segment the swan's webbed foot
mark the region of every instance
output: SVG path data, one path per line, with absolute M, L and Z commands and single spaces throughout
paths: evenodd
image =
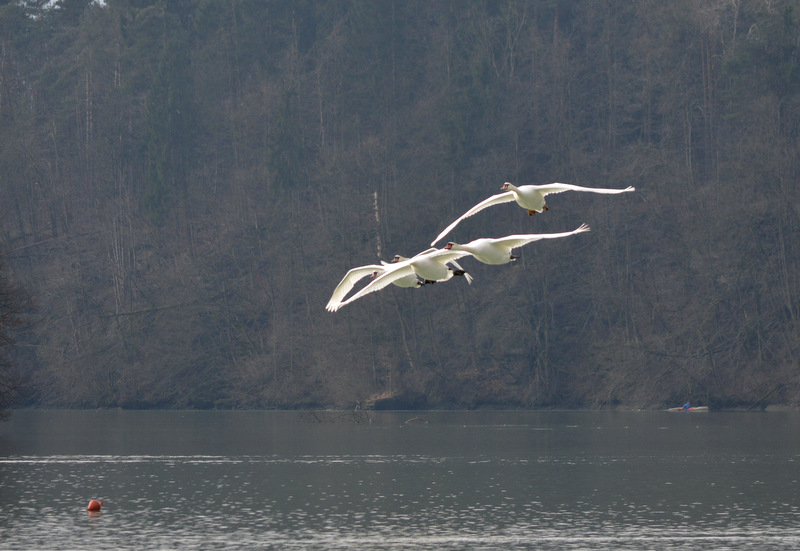
M 512 253 L 510 256 L 510 260 L 513 261 L 517 260 L 519 258 L 518 256 L 514 256 Z
M 435 280 L 424 280 L 423 285 L 427 284 L 431 284 L 430 285 L 437 283 L 436 282 Z
M 533 216 L 537 213 L 536 212 L 535 210 L 529 210 L 527 211 L 529 215 L 529 216 Z
M 465 270 L 461 269 L 451 269 L 452 272 L 454 276 L 463 276 L 466 272 Z

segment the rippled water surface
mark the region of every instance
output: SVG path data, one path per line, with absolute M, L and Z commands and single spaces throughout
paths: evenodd
M 10 422 L 0 424 L 0 549 L 403 549 L 769 549 L 800 549 L 800 415 L 796 413 L 528 412 L 388 412 L 359 417 L 328 412 L 18 411 Z M 89 514 L 85 507 L 94 496 L 106 500 L 101 513 Z

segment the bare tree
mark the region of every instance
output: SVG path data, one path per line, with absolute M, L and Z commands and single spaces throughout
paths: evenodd
M 5 260 L 5 254 L 0 250 L 0 418 L 7 417 L 7 409 L 16 396 L 21 384 L 21 378 L 15 369 L 9 353 L 11 348 L 14 344 L 14 333 L 20 330 L 26 322 L 25 315 L 31 308 L 31 301 L 22 289 L 13 281 L 9 267 Z

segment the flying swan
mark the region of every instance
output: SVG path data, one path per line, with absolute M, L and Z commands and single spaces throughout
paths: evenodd
M 327 311 L 335 311 L 340 306 L 343 299 L 353 288 L 357 281 L 368 275 L 376 277 L 376 275 L 385 271 L 387 266 L 393 265 L 382 260 L 380 265 L 373 264 L 354 268 L 348 271 L 334 290 L 332 295 L 326 306 Z M 411 275 L 401 278 L 393 282 L 397 287 L 411 288 L 423 286 L 425 282 L 419 278 L 415 273 Z
M 549 210 L 545 202 L 545 196 L 554 193 L 560 193 L 566 191 L 578 191 L 605 194 L 615 194 L 634 191 L 635 187 L 629 187 L 622 189 L 591 188 L 562 183 L 553 183 L 541 185 L 529 185 L 517 186 L 507 182 L 502 185 L 504 192 L 487 198 L 471 208 L 447 227 L 431 242 L 431 247 L 439 241 L 463 220 L 492 205 L 515 201 L 522 207 L 526 209 L 529 215 L 533 215 L 544 210 Z
M 448 280 L 455 276 L 464 276 L 468 283 L 472 283 L 472 278 L 455 260 L 471 254 L 466 251 L 453 251 L 445 249 L 430 248 L 410 258 L 396 256 L 391 263 L 380 266 L 381 270 L 373 270 L 373 281 L 367 285 L 347 300 L 341 300 L 347 293 L 348 289 L 338 295 L 339 287 L 346 286 L 347 275 L 334 292 L 333 296 L 325 308 L 333 312 L 346 305 L 366 295 L 384 288 L 399 281 L 409 281 L 412 277 L 424 284 Z M 450 262 L 455 268 L 448 266 Z
M 450 241 L 443 249 L 454 251 L 465 251 L 479 261 L 486 264 L 496 265 L 508 263 L 518 258 L 512 254 L 512 249 L 543 239 L 565 237 L 590 230 L 589 225 L 583 224 L 575 230 L 568 232 L 541 234 L 531 234 L 511 235 L 499 238 L 482 238 L 474 240 L 466 244 L 460 244 Z

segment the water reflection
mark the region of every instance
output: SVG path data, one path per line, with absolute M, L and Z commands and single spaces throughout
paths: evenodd
M 11 549 L 71 549 L 96 545 L 120 549 L 353 549 L 681 549 L 703 545 L 717 549 L 800 549 L 798 498 L 799 417 L 778 417 L 711 414 L 702 419 L 646 414 L 615 415 L 555 412 L 430 413 L 428 424 L 404 425 L 405 414 L 376 415 L 371 425 L 319 424 L 281 412 L 100 412 L 100 419 L 84 412 L 22 412 L 0 435 L 1 547 Z M 106 500 L 101 514 L 88 516 L 85 503 L 94 495 Z M 70 438 L 54 443 L 51 437 L 61 423 L 71 423 Z M 79 443 L 88 453 L 73 453 Z

